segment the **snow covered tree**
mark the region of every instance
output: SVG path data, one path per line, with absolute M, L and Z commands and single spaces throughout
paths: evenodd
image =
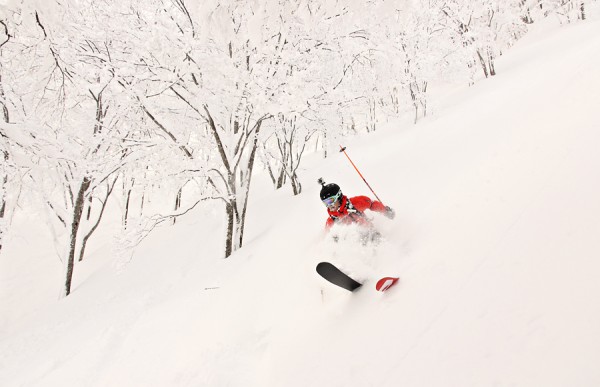
M 545 16 L 554 15 L 563 23 L 570 23 L 577 20 L 586 20 L 586 0 L 538 0 L 537 5 L 544 15 Z
M 208 163 L 200 169 L 214 191 L 210 195 L 219 197 L 224 205 L 227 226 L 225 248 L 225 257 L 242 246 L 252 174 L 261 137 L 266 136 L 265 123 L 277 116 L 293 117 L 318 104 L 323 95 L 332 89 L 342 76 L 331 76 L 335 69 L 326 65 L 339 59 L 339 40 L 352 38 L 338 18 L 345 12 L 343 5 L 317 2 L 291 2 L 270 0 L 261 2 L 241 1 L 228 4 L 210 0 L 192 9 L 182 2 L 168 4 L 157 1 L 154 8 L 141 6 L 137 15 L 139 37 L 153 36 L 152 45 L 139 41 L 140 47 L 146 47 L 142 65 L 147 66 L 153 77 L 135 92 L 143 108 L 162 133 L 167 134 L 189 160 L 209 153 Z M 295 176 L 295 166 L 289 174 Z M 270 125 L 269 129 L 282 130 Z
M 302 191 L 302 185 L 298 176 L 297 171 L 300 166 L 302 158 L 311 138 L 318 130 L 309 128 L 310 121 L 304 118 L 299 119 L 299 115 L 291 115 L 285 116 L 280 114 L 275 122 L 276 127 L 267 141 L 271 140 L 275 144 L 274 148 L 275 156 L 270 151 L 267 145 L 263 144 L 264 161 L 273 182 L 276 188 L 281 188 L 288 178 L 292 188 L 293 195 L 299 195 Z M 274 161 L 274 167 L 271 166 L 270 159 Z
M 182 207 L 211 198 L 221 202 L 226 223 L 224 252 L 226 257 L 242 246 L 252 178 L 259 153 L 277 188 L 289 182 L 295 195 L 302 191 L 299 167 L 308 147 L 337 149 L 339 137 L 374 130 L 385 115 L 413 111 L 415 122 L 431 110 L 429 95 L 431 84 L 455 72 L 481 69 L 486 77 L 495 75 L 495 59 L 524 33 L 527 25 L 543 13 L 585 18 L 585 1 L 563 0 L 381 0 L 374 2 L 239 0 L 234 2 L 178 0 L 68 1 L 14 1 L 0 9 L 0 157 L 4 160 L 0 174 L 0 248 L 6 225 L 6 218 L 19 183 L 39 195 L 58 230 L 56 239 L 69 247 L 65 260 L 71 270 L 76 256 L 83 260 L 85 245 L 101 220 L 110 194 L 121 192 L 123 226 L 131 230 L 133 201 L 139 218 L 160 208 L 148 206 L 154 195 L 169 196 L 168 206 L 162 206 L 159 219 L 174 220 L 189 210 Z
M 6 207 L 7 195 L 6 191 L 8 187 L 9 177 L 11 173 L 9 170 L 10 156 L 8 139 L 6 135 L 0 131 L 0 159 L 2 160 L 0 172 L 0 252 L 2 248 L 4 235 L 6 234 L 7 223 L 5 218 L 6 214 Z M 3 112 L 2 119 L 4 123 L 9 123 L 9 116 L 7 103 L 2 82 L 1 73 L 2 67 L 0 67 L 0 102 Z M 0 45 L 0 49 L 10 38 L 5 22 L 0 21 L 0 22 L 5 28 L 5 41 Z
M 122 89 L 115 80 L 112 42 L 98 36 L 95 22 L 99 22 L 100 13 L 90 4 L 81 4 L 64 7 L 57 3 L 51 2 L 42 4 L 22 4 L 13 11 L 19 16 L 19 31 L 2 52 L 3 66 L 12 77 L 3 79 L 5 90 L 9 89 L 14 101 L 18 101 L 20 114 L 11 116 L 10 122 L 2 126 L 3 133 L 10 143 L 17 144 L 23 154 L 18 166 L 26 173 L 29 191 L 37 193 L 43 206 L 50 214 L 48 224 L 52 227 L 60 256 L 65 266 L 65 281 L 61 289 L 62 296 L 70 293 L 76 254 L 82 260 L 85 244 L 97 227 L 118 172 L 133 152 L 133 148 L 125 146 L 134 118 L 126 99 L 122 99 Z M 96 196 L 102 197 L 100 211 L 88 211 L 90 225 L 84 236 L 82 227 L 84 210 L 93 204 Z
M 371 18 L 369 29 L 373 47 L 373 52 L 369 66 L 365 66 L 365 71 L 374 75 L 370 81 L 363 76 L 356 77 L 361 85 L 373 85 L 371 91 L 367 96 L 369 103 L 369 117 L 374 117 L 377 106 L 389 106 L 387 114 L 398 114 L 406 107 L 412 108 L 415 124 L 420 117 L 426 116 L 428 111 L 428 91 L 429 83 L 441 75 L 455 55 L 456 48 L 452 46 L 448 32 L 444 27 L 444 16 L 440 9 L 442 2 L 434 0 L 417 0 L 404 2 L 384 1 L 374 3 L 367 11 Z
M 11 197 L 14 197 L 19 183 L 17 168 L 14 162 L 13 149 L 19 145 L 12 141 L 8 135 L 0 128 L 0 165 L 0 252 L 3 245 L 3 241 L 8 229 L 8 223 L 9 213 L 12 207 L 9 203 Z M 7 81 L 10 79 L 9 69 L 11 58 L 10 48 L 7 53 L 6 46 L 14 36 L 16 27 L 10 20 L 13 18 L 13 12 L 7 9 L 3 9 L 0 13 L 0 104 L 2 110 L 0 121 L 5 124 L 9 124 L 11 115 L 10 112 L 15 106 L 12 100 L 13 96 L 8 89 Z
M 522 5 L 520 1 L 514 0 L 507 1 L 493 0 L 483 0 L 471 1 L 453 0 L 445 3 L 441 9 L 448 19 L 450 29 L 455 35 L 455 41 L 465 49 L 471 51 L 474 62 L 479 63 L 485 78 L 496 75 L 495 60 L 500 55 L 526 32 L 526 26 L 522 14 Z

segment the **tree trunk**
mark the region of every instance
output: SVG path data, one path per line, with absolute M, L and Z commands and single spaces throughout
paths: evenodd
M 298 195 L 301 193 L 302 189 L 301 183 L 300 183 L 296 174 L 297 173 L 293 173 L 291 180 L 291 182 L 293 193 L 294 196 Z
M 180 188 L 176 196 L 175 202 L 175 206 L 174 210 L 176 211 L 181 207 L 182 189 L 183 188 Z M 177 216 L 173 217 L 173 226 L 176 222 L 176 217 Z
M 376 103 L 375 98 L 370 98 L 368 104 L 369 102 L 369 122 L 367 128 L 367 132 L 372 132 L 376 130 Z
M 477 50 L 477 55 L 479 59 L 481 65 L 485 76 L 487 78 L 489 77 L 487 65 L 485 60 L 480 51 L 481 50 Z
M 4 222 L 6 207 L 6 192 L 8 181 L 8 175 L 4 175 L 2 182 L 2 188 L 0 198 L 0 252 L 3 244 L 4 230 L 6 226 Z M 10 120 L 9 113 L 7 106 L 5 102 L 5 95 L 1 75 L 0 76 L 0 100 L 2 105 L 3 117 L 3 121 L 8 124 Z M 9 153 L 5 149 L 3 156 L 6 165 L 9 159 Z
M 87 211 L 86 220 L 88 220 L 89 221 L 91 217 L 92 203 L 93 199 L 91 194 L 88 201 Z
M 494 76 L 496 75 L 494 63 L 494 55 L 490 49 L 489 48 L 485 51 L 487 51 L 487 63 L 490 75 L 490 76 Z
M 227 173 L 226 177 L 220 174 L 225 184 L 227 196 L 226 201 L 227 231 L 225 249 L 225 258 L 229 257 L 233 251 L 241 247 L 243 242 L 243 237 L 246 214 L 253 167 L 258 146 L 258 138 L 263 120 L 267 118 L 267 114 L 258 120 L 250 131 L 245 127 L 240 127 L 238 120 L 234 121 L 234 133 L 241 133 L 243 137 L 239 137 L 232 161 L 228 156 L 223 144 L 221 136 L 207 106 L 203 106 L 210 129 L 216 142 L 223 166 Z M 250 154 L 245 164 L 241 164 L 244 151 L 250 148 Z M 239 187 L 237 181 L 238 173 L 239 173 Z M 243 168 L 238 171 L 238 167 Z M 250 136 L 254 136 L 253 140 Z
M 526 24 L 532 24 L 531 16 L 530 13 L 529 8 L 527 5 L 527 0 L 520 0 L 519 2 L 519 6 L 522 12 L 522 14 L 520 17 L 521 21 Z
M 396 114 L 399 114 L 400 110 L 399 99 L 398 95 L 398 91 L 396 87 L 394 87 L 390 95 L 391 101 L 393 108 L 393 109 Z
M 243 217 L 239 215 L 235 217 L 234 228 L 234 234 L 233 245 L 232 247 L 233 251 L 236 251 L 242 247 L 243 243 L 244 225 L 244 221 L 245 217 L 241 218 Z
M 285 156 L 281 156 L 281 160 L 275 160 L 273 167 L 268 159 L 268 154 L 266 145 L 263 145 L 263 153 L 265 154 L 264 159 L 264 163 L 270 178 L 275 189 L 280 189 L 285 183 L 285 166 L 283 161 Z M 278 147 L 280 154 L 282 150 L 280 146 Z M 279 144 L 279 139 L 277 139 L 277 140 Z
M 3 119 L 5 123 L 9 123 L 10 119 L 9 112 L 7 105 L 4 101 L 6 101 L 2 79 L 1 74 L 0 77 L 0 96 L 1 100 L 0 104 L 2 105 Z M 583 3 L 582 5 L 582 11 L 583 9 Z
M 421 108 L 422 106 L 423 115 L 424 119 L 427 115 L 427 88 L 428 84 L 427 82 L 423 82 L 422 85 L 422 91 L 420 100 Z
M 300 160 L 298 160 L 298 164 L 294 164 L 293 148 L 293 144 L 290 140 L 289 146 L 290 150 L 289 155 L 289 166 L 290 172 L 289 172 L 291 184 L 294 196 L 300 194 L 301 190 L 301 185 L 298 179 L 296 172 Z
M 0 200 L 0 219 L 2 219 L 5 217 L 6 199 L 5 191 L 5 187 L 7 183 L 7 176 L 5 176 L 3 180 L 3 187 Z M 0 247 L 1 249 L 1 244 Z
M 233 205 L 230 201 L 226 204 L 227 226 L 225 246 L 225 258 L 228 258 L 232 254 L 233 248 L 233 244 L 234 222 L 234 216 Z
M 236 214 L 240 217 L 239 222 L 238 236 L 237 234 L 236 236 L 238 240 L 237 244 L 237 248 L 241 248 L 243 244 L 243 239 L 247 209 L 249 195 L 252 175 L 256 152 L 258 145 L 258 137 L 261 129 L 262 121 L 259 121 L 257 124 L 256 131 L 254 135 L 255 137 L 253 142 L 251 152 L 248 161 L 246 169 L 246 173 L 247 179 L 243 182 L 244 198 L 242 210 Z
M 414 123 L 415 125 L 418 121 L 418 115 L 419 107 L 417 102 L 413 102 L 414 109 L 415 111 L 414 119 Z
M 140 216 L 143 215 L 145 199 L 145 193 L 142 189 L 142 194 L 140 200 L 140 213 L 139 211 Z
M 74 267 L 74 261 L 77 244 L 77 233 L 78 233 L 83 212 L 85 195 L 92 181 L 88 177 L 84 177 L 81 183 L 75 202 L 73 213 L 73 219 L 71 227 L 69 250 L 66 266 L 66 276 L 64 290 L 64 296 L 68 296 L 70 294 Z
M 103 202 L 96 222 L 90 230 L 84 237 L 82 241 L 79 257 L 80 263 L 83 259 L 88 239 L 89 239 L 96 230 L 100 223 L 102 218 L 109 198 L 111 194 L 116 183 L 117 179 L 115 179 L 111 185 L 107 186 L 107 192 Z
M 125 229 L 127 228 L 128 218 L 130 203 L 131 199 L 132 189 L 130 188 L 127 192 L 126 198 L 124 215 L 123 220 L 123 225 Z
M 2 250 L 4 234 L 5 227 L 4 223 L 6 204 L 6 194 L 5 192 L 8 179 L 6 175 L 5 175 L 3 179 L 3 185 L 0 194 L 0 251 Z
M 276 185 L 276 189 L 280 189 L 285 184 L 286 180 L 285 166 L 283 166 L 280 170 Z

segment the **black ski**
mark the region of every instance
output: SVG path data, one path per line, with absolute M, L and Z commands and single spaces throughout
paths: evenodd
M 355 290 L 361 286 L 361 283 L 356 281 L 340 270 L 332 264 L 328 262 L 322 262 L 317 265 L 316 270 L 318 274 L 328 281 L 351 292 Z

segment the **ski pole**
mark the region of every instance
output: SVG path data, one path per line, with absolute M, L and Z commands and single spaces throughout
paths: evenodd
M 375 196 L 379 202 L 383 203 L 383 202 L 374 191 L 372 188 L 361 173 L 356 166 L 352 161 L 346 152 L 346 147 L 342 147 L 340 144 L 340 152 L 343 152 L 350 162 L 354 168 L 360 176 L 371 191 Z

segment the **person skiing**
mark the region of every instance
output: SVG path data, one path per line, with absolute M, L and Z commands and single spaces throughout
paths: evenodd
M 343 194 L 340 188 L 337 184 L 332 183 L 326 184 L 321 177 L 318 181 L 322 186 L 320 193 L 320 198 L 327 208 L 328 216 L 326 223 L 326 231 L 336 224 L 345 224 L 343 225 L 356 224 L 371 228 L 373 227 L 371 221 L 365 216 L 365 211 L 368 210 L 380 213 L 390 219 L 394 219 L 395 213 L 391 207 L 385 205 L 379 201 L 373 200 L 366 196 L 357 196 L 349 198 Z

